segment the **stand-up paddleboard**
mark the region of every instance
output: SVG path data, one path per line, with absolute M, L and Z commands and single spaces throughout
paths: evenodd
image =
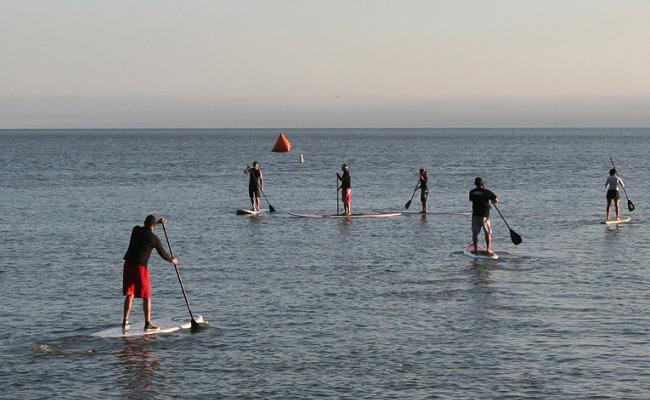
M 620 221 L 615 218 L 611 218 L 607 220 L 602 222 L 603 224 L 612 225 L 628 222 L 631 220 L 631 217 L 626 215 L 621 217 Z
M 268 211 L 268 209 L 260 209 L 260 211 L 254 211 L 247 209 L 240 209 L 236 211 L 237 216 L 238 215 L 258 215 L 262 213 L 263 212 Z
M 463 253 L 467 256 L 476 259 L 492 259 L 496 260 L 500 257 L 495 253 L 488 253 L 485 247 L 479 246 L 478 250 L 478 254 L 473 254 L 474 248 L 474 243 L 468 245 L 465 249 Z
M 157 319 L 153 320 L 154 325 L 159 327 L 159 330 L 151 331 L 144 331 L 144 323 L 131 324 L 127 331 L 123 331 L 121 325 L 117 327 L 111 328 L 91 334 L 95 337 L 106 338 L 129 337 L 143 336 L 148 335 L 169 333 L 177 331 L 181 329 L 188 329 L 192 327 L 191 318 L 187 316 L 180 316 L 178 317 L 172 317 Z M 200 315 L 195 315 L 195 321 L 198 323 L 204 323 L 203 317 Z
M 471 215 L 471 212 L 434 212 L 430 211 L 426 213 L 423 213 L 419 211 L 402 211 L 401 214 L 408 215 L 456 215 L 460 216 Z
M 294 217 L 307 218 L 372 218 L 393 217 L 402 215 L 398 211 L 393 213 L 378 213 L 356 214 L 347 215 L 339 214 L 310 214 L 288 213 L 288 214 Z

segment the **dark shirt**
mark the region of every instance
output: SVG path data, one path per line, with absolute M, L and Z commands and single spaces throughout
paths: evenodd
M 261 174 L 261 170 L 257 170 L 251 169 L 249 171 L 249 189 L 253 189 L 253 190 L 257 189 L 259 185 L 259 181 Z
M 349 171 L 344 171 L 342 178 L 337 172 L 337 175 L 341 181 L 341 189 L 346 189 L 351 188 L 351 177 Z
M 469 193 L 469 200 L 472 201 L 472 215 L 480 217 L 489 217 L 490 201 L 496 200 L 496 195 L 488 189 L 480 188 L 473 188 Z
M 428 177 L 426 176 L 420 175 L 419 182 L 419 186 L 421 190 L 426 190 L 428 189 L 427 185 L 428 181 Z
M 139 226 L 135 226 L 132 231 L 129 246 L 125 255 L 124 256 L 124 261 L 132 262 L 141 265 L 148 265 L 149 258 L 153 249 L 156 249 L 157 253 L 164 259 L 171 263 L 172 258 L 168 255 L 162 245 L 160 240 L 150 229 Z

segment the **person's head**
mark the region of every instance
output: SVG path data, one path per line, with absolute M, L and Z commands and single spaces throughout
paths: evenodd
M 153 215 L 148 215 L 145 219 L 144 224 L 145 228 L 154 229 L 158 222 L 158 219 Z
M 481 188 L 485 186 L 485 181 L 480 177 L 476 177 L 474 181 L 474 183 L 477 188 Z
M 349 168 L 347 164 L 345 162 L 343 165 L 342 163 L 341 170 L 344 172 L 348 171 Z
M 422 168 L 421 167 L 419 171 L 420 175 L 426 176 L 427 172 L 426 169 Z
M 613 167 L 611 170 L 610 168 L 609 174 L 610 176 L 614 176 L 616 173 L 616 171 Z
M 259 169 L 259 165 L 258 161 L 254 161 L 252 164 L 253 169 L 257 170 Z

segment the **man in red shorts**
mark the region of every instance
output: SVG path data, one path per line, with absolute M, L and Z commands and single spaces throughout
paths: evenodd
M 154 331 L 160 329 L 151 324 L 151 287 L 148 267 L 148 263 L 152 250 L 155 249 L 160 256 L 167 261 L 173 264 L 177 264 L 177 258 L 172 258 L 163 248 L 160 240 L 153 232 L 158 223 L 166 224 L 167 220 L 163 218 L 159 220 L 153 215 L 148 215 L 144 222 L 144 226 L 135 226 L 132 231 L 129 246 L 124 256 L 123 281 L 123 293 L 125 297 L 122 327 L 125 331 L 129 328 L 128 320 L 134 297 L 143 298 L 143 308 L 145 319 L 145 325 L 144 329 L 148 331 Z

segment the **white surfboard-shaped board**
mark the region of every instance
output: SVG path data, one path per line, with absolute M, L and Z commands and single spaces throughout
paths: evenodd
M 471 215 L 471 212 L 434 212 L 430 211 L 426 213 L 422 213 L 421 211 L 402 211 L 401 213 L 405 215 L 449 215 L 451 216 L 456 215 L 460 216 Z
M 98 332 L 92 334 L 92 336 L 102 338 L 132 337 L 159 334 L 171 333 L 183 329 L 187 329 L 191 328 L 191 318 L 188 316 L 180 316 L 176 317 L 171 317 L 156 319 L 154 319 L 153 324 L 161 329 L 154 331 L 144 331 L 144 323 L 131 324 L 127 331 L 123 331 L 121 325 L 117 327 L 111 328 Z M 195 315 L 195 320 L 197 323 L 201 323 L 205 322 L 201 315 Z
M 292 213 L 288 213 L 290 216 L 302 218 L 323 218 L 323 215 L 315 214 L 308 214 Z
M 337 214 L 306 214 L 290 213 L 288 214 L 295 217 L 308 218 L 372 218 L 393 217 L 402 215 L 398 211 L 393 213 L 378 213 L 356 214 L 349 215 Z
M 626 215 L 621 217 L 620 221 L 614 218 L 611 218 L 607 220 L 602 222 L 603 224 L 612 225 L 628 222 L 631 220 L 631 217 Z
M 469 244 L 465 249 L 463 253 L 467 256 L 476 259 L 492 259 L 496 260 L 500 257 L 495 253 L 488 253 L 485 247 L 481 246 L 479 246 L 478 250 L 478 254 L 474 254 L 473 252 L 474 248 L 474 244 Z
M 254 211 L 247 209 L 240 209 L 236 211 L 237 216 L 238 215 L 258 215 L 265 211 L 269 211 L 265 209 L 260 209 L 260 211 Z

